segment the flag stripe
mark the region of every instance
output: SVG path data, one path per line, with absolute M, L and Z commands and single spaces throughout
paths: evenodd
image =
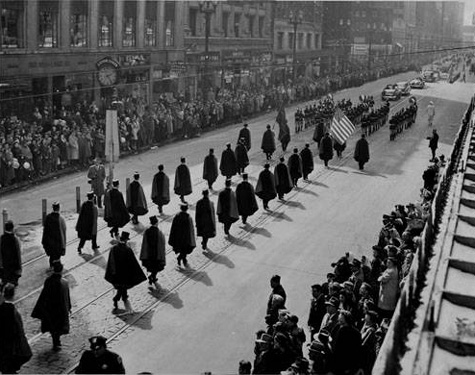
M 344 115 L 341 109 L 337 108 L 334 116 L 332 120 L 330 132 L 332 136 L 338 143 L 343 144 L 356 129 L 349 119 Z

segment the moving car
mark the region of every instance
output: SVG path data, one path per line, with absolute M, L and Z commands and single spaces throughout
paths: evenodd
M 386 100 L 398 100 L 400 99 L 402 94 L 400 90 L 397 85 L 398 84 L 389 84 L 383 89 L 381 97 L 383 101 Z
M 406 81 L 407 82 L 399 82 L 396 84 L 398 88 L 401 92 L 402 97 L 403 96 L 407 96 L 410 94 L 411 88 L 410 83 Z
M 423 79 L 419 78 L 416 78 L 412 80 L 411 79 L 410 84 L 411 88 L 418 89 L 423 89 L 425 87 L 425 83 Z

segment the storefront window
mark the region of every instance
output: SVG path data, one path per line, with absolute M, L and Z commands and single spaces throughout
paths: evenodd
M 237 13 L 235 13 L 234 18 L 234 35 L 235 37 L 239 37 L 240 35 L 240 30 L 241 14 Z
M 122 45 L 125 47 L 134 47 L 136 44 L 136 2 L 126 1 L 124 5 L 124 15 L 123 28 Z
M 248 21 L 249 29 L 249 33 L 251 38 L 254 37 L 254 30 L 255 16 L 250 15 Z
M 303 33 L 299 33 L 298 36 L 298 48 L 299 50 L 303 49 L 304 34 Z
M 264 37 L 264 28 L 265 18 L 262 16 L 260 16 L 259 19 L 259 26 L 258 24 L 259 30 L 259 36 L 260 38 Z
M 145 30 L 145 46 L 156 46 L 157 36 L 157 3 L 154 1 L 147 1 L 146 6 Z
M 87 1 L 74 1 L 71 3 L 70 24 L 70 45 L 73 47 L 87 47 L 87 40 L 88 18 L 87 16 L 88 12 Z
M 38 42 L 38 46 L 44 48 L 58 48 L 58 10 L 59 12 L 58 5 L 59 5 L 57 1 L 41 1 L 38 3 L 39 17 L 39 25 Z
M 113 47 L 113 30 L 114 8 L 114 1 L 106 1 L 101 1 L 99 5 L 99 36 L 98 41 L 99 47 Z
M 282 50 L 284 47 L 283 48 L 284 42 L 284 32 L 278 32 L 277 35 L 277 48 L 278 50 Z
M 0 3 L 1 17 L 0 21 L 1 29 L 0 38 L 1 44 L 1 48 L 20 48 L 24 47 L 24 21 L 25 9 L 23 1 L 2 1 Z
M 229 13 L 227 12 L 223 12 L 222 15 L 222 28 L 224 33 L 224 37 L 228 37 L 228 29 L 229 17 Z
M 289 49 L 293 49 L 294 41 L 294 33 L 288 33 L 288 45 Z
M 306 47 L 307 49 L 311 49 L 312 48 L 312 44 L 311 42 L 312 38 L 312 34 L 310 33 L 307 34 Z
M 166 27 L 165 32 L 166 33 L 165 38 L 165 45 L 168 46 L 173 46 L 174 44 L 174 37 L 175 15 L 175 3 L 172 1 L 166 1 L 165 4 L 165 23 Z

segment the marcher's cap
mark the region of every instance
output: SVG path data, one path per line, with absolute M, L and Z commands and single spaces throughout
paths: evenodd
M 267 169 L 271 168 L 270 167 L 270 165 L 271 164 L 268 163 L 264 164 L 264 168 Z
M 205 188 L 205 189 L 202 190 L 202 195 L 204 196 L 208 196 L 209 194 L 209 190 Z
M 231 185 L 231 179 L 226 179 L 225 184 L 226 187 L 230 187 Z
M 428 103 L 433 105 L 433 101 L 431 101 Z
M 311 144 L 307 143 L 306 142 L 305 147 L 309 148 L 307 147 L 310 147 L 310 145 Z
M 247 173 L 243 173 L 242 176 L 242 177 L 244 180 L 248 179 L 248 174 Z
M 94 196 L 94 192 L 91 191 L 86 194 L 87 195 L 87 199 L 90 200 L 92 200 Z
M 333 306 L 337 308 L 338 308 L 340 303 L 338 298 L 336 297 L 332 297 L 327 301 L 326 300 L 325 305 Z
M 245 122 L 243 126 L 246 127 L 249 125 L 246 123 Z
M 64 267 L 60 260 L 55 260 L 52 265 L 54 274 L 55 273 L 60 273 L 62 272 Z
M 139 172 L 135 171 L 137 172 L 134 172 L 133 177 L 136 179 L 138 179 L 140 176 Z
M 294 148 L 293 151 L 294 153 L 298 153 L 298 148 Z
M 214 153 L 214 148 L 210 148 L 209 151 L 210 153 Z
M 9 220 L 5 222 L 4 227 L 5 231 L 9 231 L 9 232 L 13 231 L 14 228 L 14 224 L 12 220 Z
M 188 203 L 184 202 L 180 202 L 179 207 L 180 205 L 180 209 L 185 211 L 186 210 L 188 209 Z
M 115 186 L 119 186 L 119 180 L 115 179 L 114 181 L 113 179 L 112 185 Z
M 130 233 L 125 231 L 124 230 L 121 234 L 120 239 L 121 242 L 124 242 L 129 240 L 130 238 Z
M 269 124 L 265 127 L 268 129 L 272 128 L 271 127 Z
M 107 347 L 106 343 L 107 339 L 105 337 L 101 336 L 94 336 L 90 338 L 89 337 L 90 347 L 92 349 L 105 348 Z
M 280 161 L 283 162 L 285 161 L 285 158 L 284 157 L 280 157 Z
M 320 289 L 323 287 L 319 284 L 314 284 L 310 287 L 313 289 Z
M 156 215 L 154 215 L 149 218 L 151 224 L 154 225 L 158 223 L 158 219 Z
M 186 161 L 185 157 L 181 157 L 180 160 L 180 162 L 186 162 Z
M 325 348 L 324 344 L 314 338 L 314 342 L 313 340 L 311 344 L 310 343 L 309 352 L 316 352 L 320 353 L 325 351 Z M 313 335 L 316 336 L 318 336 L 318 334 Z
M 226 142 L 226 147 L 229 148 L 231 147 L 231 143 L 229 141 L 227 144 Z
M 52 206 L 53 210 L 59 209 L 60 207 L 60 202 L 58 201 L 56 201 L 52 203 Z
M 161 164 L 158 166 L 158 170 L 162 171 L 164 168 L 163 164 Z

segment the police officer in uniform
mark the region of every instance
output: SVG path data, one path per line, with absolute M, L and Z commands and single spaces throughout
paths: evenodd
M 90 350 L 86 350 L 82 355 L 80 362 L 75 372 L 77 374 L 126 374 L 121 357 L 117 354 L 108 350 L 107 351 L 106 338 L 102 336 L 94 336 L 89 339 L 90 345 Z

